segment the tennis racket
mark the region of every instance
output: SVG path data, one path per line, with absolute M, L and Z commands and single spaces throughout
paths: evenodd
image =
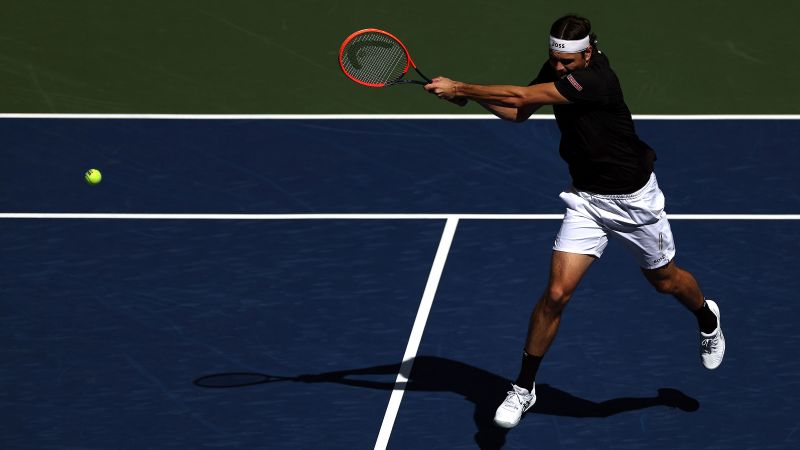
M 339 64 L 344 74 L 351 80 L 361 85 L 376 88 L 391 86 L 401 84 L 410 84 L 425 85 L 432 81 L 419 70 L 413 61 L 405 45 L 395 36 L 385 31 L 377 29 L 365 29 L 353 33 L 345 39 L 340 48 L 339 57 Z M 408 73 L 409 68 L 413 68 L 422 80 L 403 78 Z M 452 101 L 463 107 L 468 101 L 464 97 Z

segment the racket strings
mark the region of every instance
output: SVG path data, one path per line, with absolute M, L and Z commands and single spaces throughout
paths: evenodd
M 406 52 L 398 42 L 390 37 L 379 33 L 365 33 L 357 36 L 347 43 L 342 54 L 342 66 L 348 74 L 362 82 L 372 84 L 387 84 L 397 80 L 405 73 L 408 61 Z

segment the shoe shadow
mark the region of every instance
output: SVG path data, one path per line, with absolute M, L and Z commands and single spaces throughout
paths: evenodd
M 404 387 L 406 391 L 434 391 L 451 392 L 460 395 L 475 405 L 473 417 L 477 430 L 474 440 L 482 450 L 497 450 L 503 447 L 509 430 L 496 426 L 493 421 L 495 410 L 504 399 L 511 383 L 505 378 L 487 371 L 461 362 L 439 357 L 422 355 L 415 358 L 410 373 L 402 373 L 408 380 Z M 689 413 L 699 409 L 699 402 L 676 389 L 661 388 L 654 397 L 625 397 L 596 402 L 578 397 L 547 384 L 536 384 L 537 403 L 527 413 L 574 417 L 606 417 L 625 412 L 666 405 Z M 276 381 L 290 381 L 310 383 L 331 383 L 371 389 L 395 390 L 395 383 L 359 379 L 354 377 L 376 375 L 396 375 L 401 369 L 401 364 L 391 364 L 292 377 L 274 377 L 269 375 L 252 373 L 226 373 L 207 375 L 193 381 L 196 386 L 208 388 L 230 388 L 251 386 Z M 410 364 L 402 366 L 405 371 Z

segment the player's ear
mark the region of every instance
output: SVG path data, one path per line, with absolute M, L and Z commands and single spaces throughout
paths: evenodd
M 593 53 L 593 48 L 591 45 L 585 49 L 584 52 L 584 57 L 587 65 Z

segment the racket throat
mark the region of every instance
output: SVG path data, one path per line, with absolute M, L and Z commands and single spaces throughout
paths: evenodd
M 413 66 L 415 70 L 426 82 L 427 83 L 419 82 L 417 83 L 419 84 L 428 84 L 432 82 L 431 79 L 424 74 L 415 66 Z

